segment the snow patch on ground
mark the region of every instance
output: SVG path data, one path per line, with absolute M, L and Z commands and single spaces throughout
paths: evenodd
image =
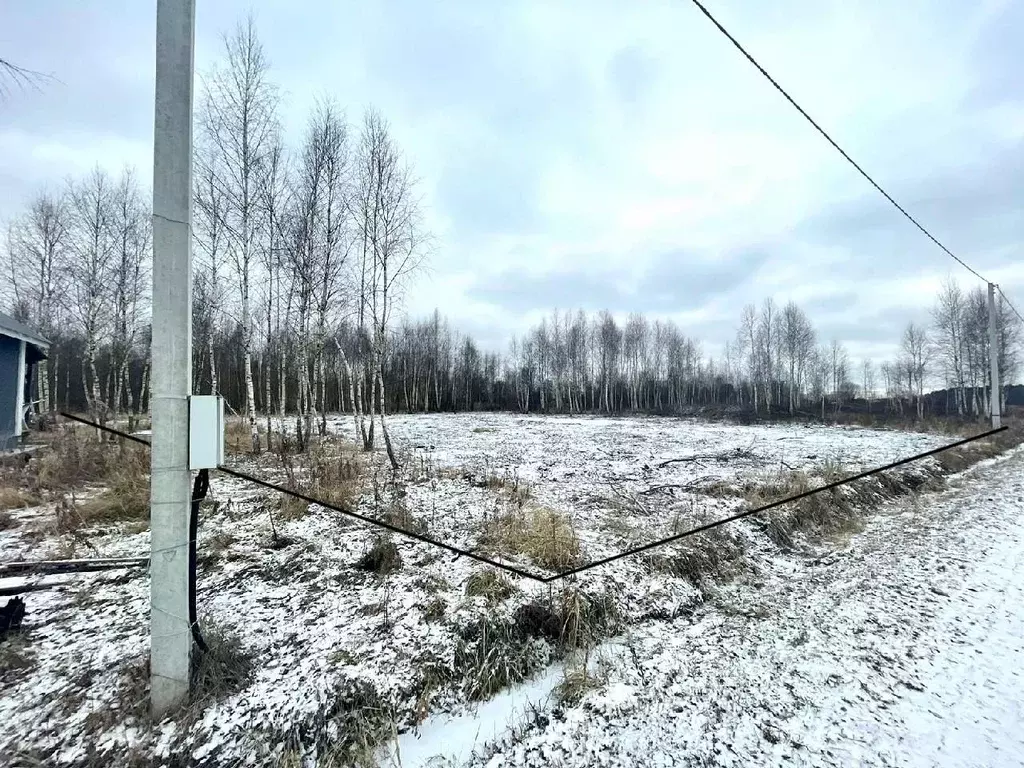
M 615 670 L 607 686 L 528 734 L 517 733 L 481 752 L 465 766 L 718 765 L 1021 766 L 1024 753 L 1024 677 L 1020 670 L 1024 647 L 1024 456 L 1017 450 L 1007 460 L 987 463 L 962 488 L 945 491 L 924 504 L 888 505 L 863 534 L 825 561 L 806 561 L 800 568 L 761 573 L 767 580 L 755 590 L 743 583 L 723 590 L 724 600 L 688 618 L 633 627 L 630 640 L 634 652 Z M 635 704 L 611 716 L 595 716 L 594 704 L 625 687 L 637 694 Z M 736 614 L 733 606 L 756 603 L 760 617 Z
M 276 508 L 273 494 L 215 473 L 210 491 L 219 508 L 204 512 L 200 533 L 200 622 L 230 631 L 257 666 L 246 687 L 211 705 L 196 721 L 152 726 L 125 710 L 145 702 L 138 685 L 148 643 L 148 581 L 142 569 L 76 575 L 60 587 L 27 595 L 31 669 L 0 680 L 0 755 L 44 756 L 46 764 L 73 765 L 98 752 L 115 762 L 135 750 L 160 765 L 185 746 L 198 764 L 216 765 L 247 758 L 260 765 L 283 759 L 285 749 L 312 738 L 331 741 L 337 727 L 324 714 L 357 711 L 371 703 L 389 711 L 403 765 L 428 764 L 431 752 L 443 752 L 447 761 L 494 765 L 615 765 L 635 759 L 668 766 L 687 754 L 706 754 L 721 764 L 833 751 L 850 739 L 815 735 L 805 702 L 837 707 L 836 689 L 857 698 L 854 671 L 871 686 L 871 664 L 896 652 L 883 634 L 862 652 L 866 660 L 837 667 L 830 649 L 876 612 L 870 600 L 883 600 L 889 627 L 903 627 L 897 593 L 879 590 L 876 565 L 842 552 L 814 571 L 801 557 L 780 554 L 750 528 L 736 528 L 758 565 L 752 581 L 716 589 L 652 571 L 636 557 L 586 573 L 575 584 L 589 596 L 614 595 L 630 632 L 628 653 L 615 653 L 617 675 L 574 707 L 559 712 L 546 696 L 562 674 L 540 642 L 532 681 L 482 703 L 469 702 L 455 658 L 469 627 L 483 620 L 509 621 L 519 606 L 549 599 L 548 587 L 516 578 L 514 595 L 497 605 L 465 594 L 466 580 L 482 566 L 396 536 L 405 568 L 383 579 L 353 567 L 375 537 L 368 527 L 316 506 L 306 517 L 277 523 L 290 546 L 272 548 L 268 509 Z M 494 510 L 495 491 L 476 482 L 484 476 L 517 477 L 529 482 L 536 500 L 570 517 L 590 560 L 666 534 L 679 518 L 710 519 L 737 509 L 738 498 L 701 496 L 680 486 L 756 480 L 788 467 L 811 471 L 829 459 L 852 472 L 941 445 L 947 439 L 925 434 L 811 426 L 736 426 L 666 418 L 582 418 L 467 414 L 391 417 L 388 424 L 409 461 L 404 503 L 440 539 L 459 546 L 476 546 L 480 521 Z M 22 560 L 50 557 L 62 539 L 52 529 L 49 509 L 13 511 L 18 527 L 0 533 L 0 559 Z M 99 556 L 146 555 L 149 535 L 116 526 L 87 532 Z M 616 500 L 639 495 L 658 485 L 667 487 L 644 503 L 645 514 L 625 515 Z M 899 517 L 891 535 L 911 553 L 919 519 Z M 896 551 L 889 550 L 892 583 L 903 584 Z M 792 691 L 779 683 L 793 663 L 810 682 L 789 675 Z M 336 417 L 331 428 L 352 435 L 352 418 Z M 838 574 L 819 585 L 808 573 Z M 751 686 L 781 698 L 749 696 Z M 735 461 L 706 457 L 736 450 Z M 428 671 L 440 682 L 424 690 Z M 832 594 L 836 605 L 815 596 Z

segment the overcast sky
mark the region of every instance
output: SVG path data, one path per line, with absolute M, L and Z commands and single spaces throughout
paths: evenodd
M 772 295 L 780 302 L 793 298 L 809 312 L 823 340 L 838 336 L 856 356 L 887 357 L 908 320 L 925 320 L 936 288 L 950 274 L 969 287 L 980 284 L 914 229 L 837 154 L 687 0 L 486 2 L 463 0 L 198 1 L 197 70 L 204 71 L 222 52 L 220 37 L 252 8 L 283 99 L 282 115 L 289 135 L 297 139 L 315 97 L 333 94 L 354 119 L 371 103 L 384 113 L 416 169 L 435 242 L 429 275 L 419 279 L 406 301 L 410 313 L 425 314 L 435 306 L 494 350 L 551 309 L 603 309 L 674 318 L 712 352 L 733 336 L 743 304 Z M 1024 311 L 1024 52 L 1024 4 L 999 1 L 881 0 L 708 0 L 713 13 L 842 146 L 953 251 L 1003 287 Z M 38 92 L 16 91 L 0 107 L 0 220 L 16 212 L 32 193 L 99 164 L 115 172 L 126 162 L 151 178 L 155 0 L 0 0 L 0 56 L 58 78 Z

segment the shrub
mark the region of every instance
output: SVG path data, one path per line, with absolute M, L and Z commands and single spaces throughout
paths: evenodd
M 466 583 L 465 592 L 467 596 L 484 596 L 488 602 L 499 602 L 508 598 L 517 591 L 517 587 L 506 577 L 494 570 L 490 569 L 472 573 Z
M 534 507 L 527 510 L 514 509 L 498 515 L 485 523 L 482 537 L 484 545 L 503 554 L 525 555 L 540 567 L 555 571 L 561 571 L 578 566 L 581 562 L 581 546 L 572 525 L 565 515 L 554 510 L 541 507 Z
M 18 509 L 30 507 L 38 505 L 40 501 L 39 497 L 34 493 L 17 487 L 4 486 L 0 488 L 0 512 L 5 512 L 12 509 Z
M 397 546 L 388 535 L 377 536 L 370 548 L 360 559 L 355 566 L 359 569 L 383 575 L 399 570 L 403 564 L 402 558 Z

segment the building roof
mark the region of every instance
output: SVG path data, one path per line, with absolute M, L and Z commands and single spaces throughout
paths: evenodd
M 0 313 L 0 334 L 20 340 L 23 340 L 37 347 L 44 352 L 49 348 L 50 342 L 28 326 L 7 314 Z

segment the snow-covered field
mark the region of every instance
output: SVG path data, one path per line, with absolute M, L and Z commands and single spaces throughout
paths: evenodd
M 204 512 L 200 536 L 200 616 L 204 626 L 227 630 L 254 662 L 250 680 L 191 720 L 151 726 L 138 713 L 140 666 L 147 644 L 148 581 L 140 570 L 61 577 L 62 586 L 28 595 L 27 669 L 0 677 L 0 759 L 49 764 L 209 764 L 298 765 L 316 751 L 324 764 L 352 765 L 357 758 L 404 765 L 626 765 L 645 758 L 656 764 L 753 764 L 784 759 L 847 765 L 864 729 L 836 714 L 845 705 L 854 719 L 894 697 L 901 678 L 915 684 L 903 646 L 856 647 L 875 600 L 891 627 L 882 636 L 911 637 L 916 624 L 899 624 L 924 576 L 901 580 L 905 559 L 930 541 L 924 513 L 884 517 L 840 554 L 813 563 L 805 552 L 780 552 L 754 525 L 736 524 L 730 533 L 750 561 L 741 578 L 716 586 L 658 570 L 642 557 L 618 561 L 551 587 L 516 578 L 499 597 L 466 596 L 467 581 L 487 568 L 419 542 L 396 538 L 404 567 L 384 577 L 354 567 L 375 537 L 366 527 L 322 508 L 276 525 L 288 544 L 272 547 L 266 492 L 218 474 L 211 490 L 220 507 Z M 477 414 L 391 417 L 388 422 L 406 460 L 401 483 L 378 502 L 368 489 L 359 511 L 373 515 L 397 501 L 436 538 L 462 547 L 481 548 L 481 525 L 507 505 L 509 488 L 529 487 L 529 503 L 566 517 L 581 544 L 580 562 L 594 560 L 742 507 L 742 496 L 723 492 L 800 469 L 815 479 L 829 466 L 853 472 L 943 444 L 949 439 L 916 433 L 807 426 L 737 426 L 658 418 L 575 418 Z M 615 613 L 614 625 L 590 657 L 599 684 L 576 704 L 554 706 L 547 695 L 563 676 L 563 654 L 543 631 L 524 631 L 523 616 L 555 612 L 571 598 Z M 52 509 L 13 512 L 16 526 L 0 533 L 0 560 L 44 558 L 68 543 L 51 530 Z M 98 555 L 146 555 L 149 534 L 116 527 L 84 532 Z M 872 664 L 884 670 L 887 698 L 865 700 Z M 828 654 L 853 646 L 866 660 L 837 667 Z M 542 571 L 527 555 L 503 554 L 511 563 Z M 834 729 L 815 724 L 815 709 L 837 719 Z M 331 428 L 351 436 L 352 420 L 338 416 Z M 957 515 L 956 491 L 942 502 L 947 516 Z M 816 558 L 835 549 L 829 542 L 814 549 Z M 901 666 L 883 661 L 899 651 Z M 870 540 L 888 554 L 871 554 Z M 972 570 L 976 552 L 964 556 Z
M 481 766 L 709 765 L 890 766 L 1024 766 L 1024 541 L 1024 453 L 1016 448 L 1011 455 L 963 474 L 949 489 L 923 502 L 890 503 L 848 546 L 820 559 L 778 559 L 761 570 L 758 579 L 721 588 L 718 601 L 701 607 L 692 617 L 638 625 L 606 647 L 606 682 L 575 706 L 520 727 L 464 765 Z

